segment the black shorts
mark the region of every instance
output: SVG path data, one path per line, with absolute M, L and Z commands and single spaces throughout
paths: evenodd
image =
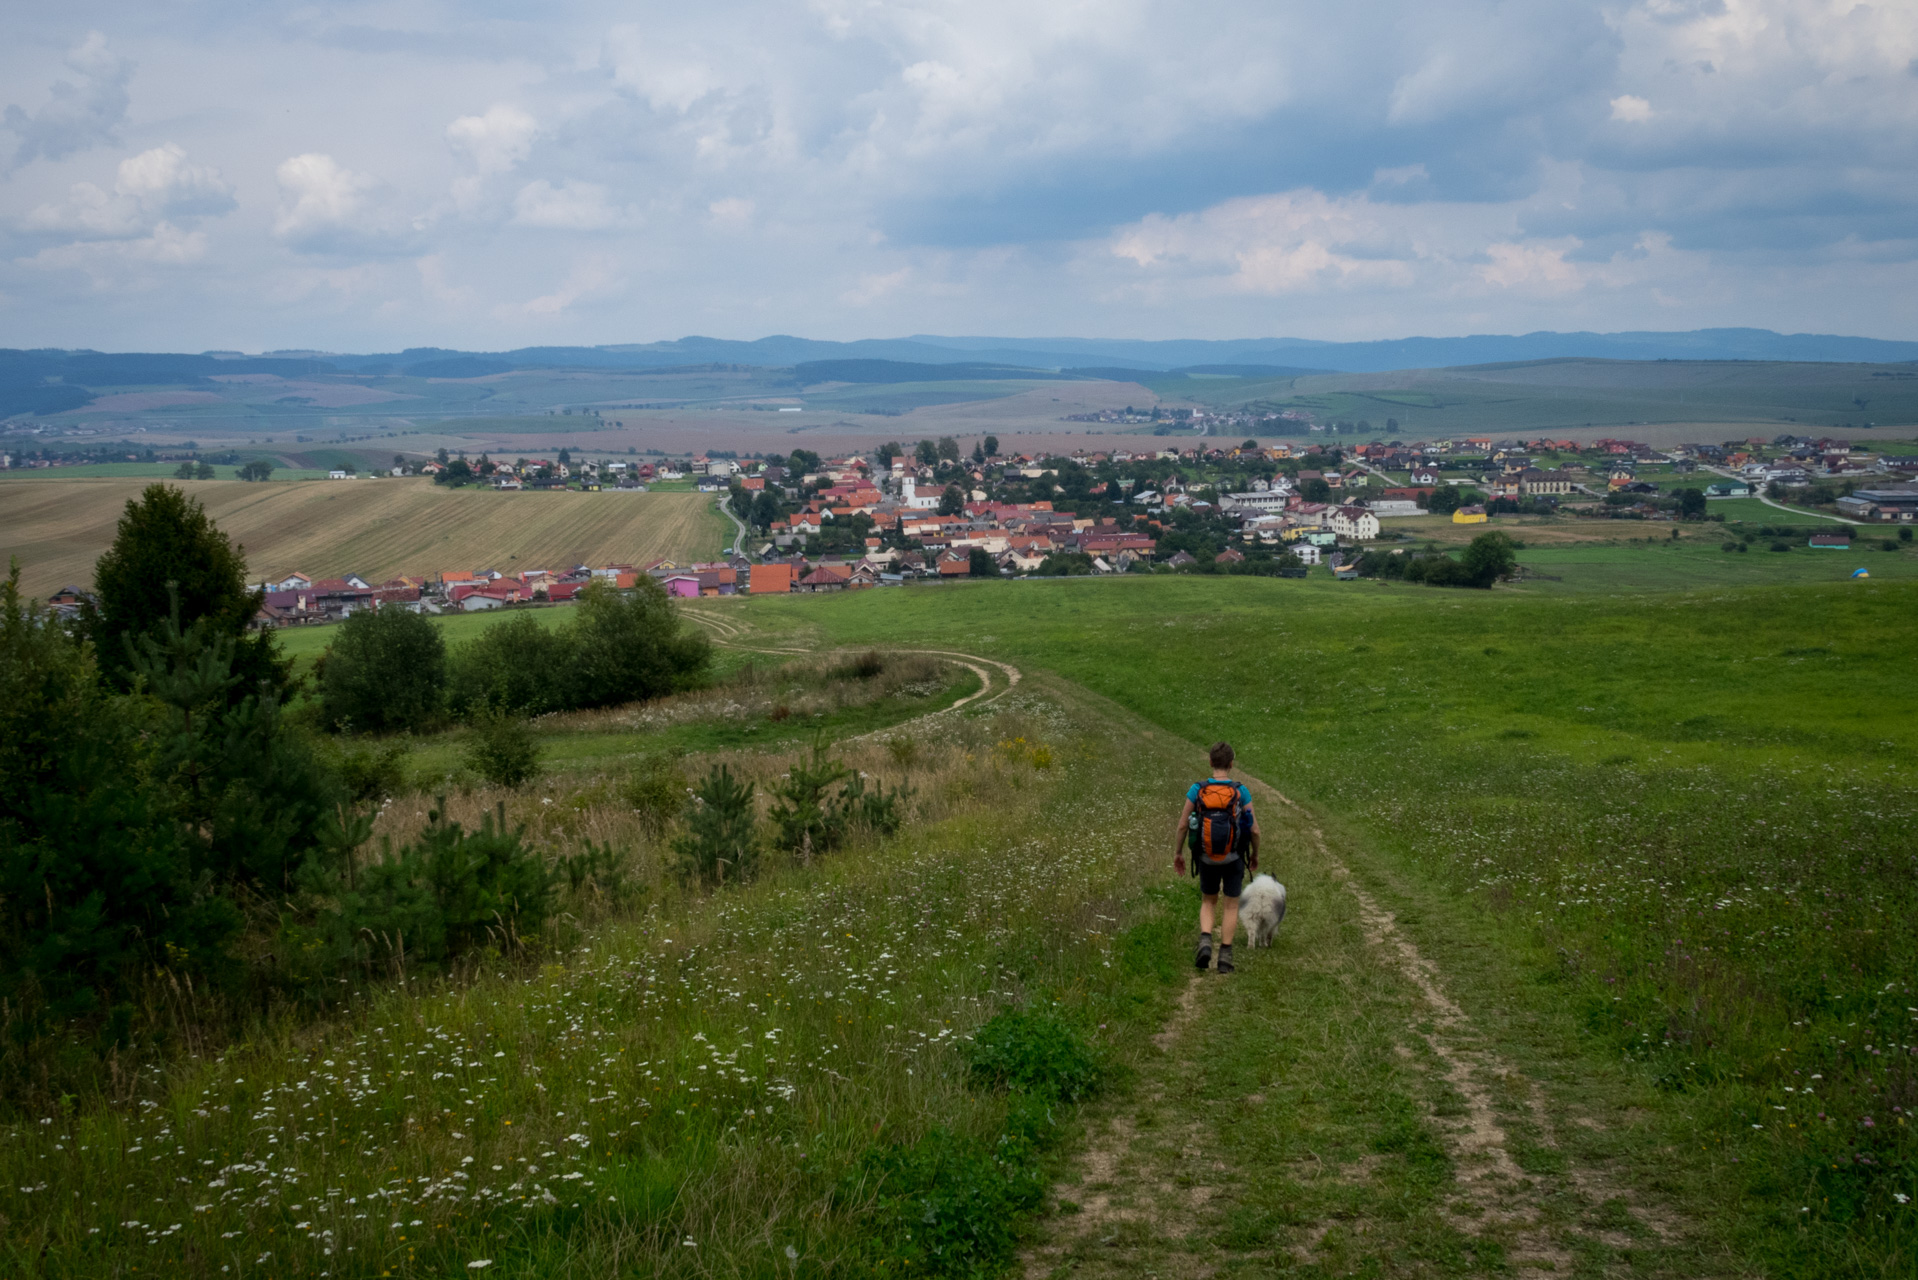
M 1235 899 L 1240 896 L 1243 885 L 1245 866 L 1242 858 L 1234 857 L 1229 863 L 1215 865 L 1209 864 L 1202 859 L 1197 861 L 1198 873 L 1203 896 L 1214 896 L 1222 891 L 1226 897 Z

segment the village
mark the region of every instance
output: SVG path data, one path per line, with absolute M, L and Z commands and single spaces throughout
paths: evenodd
M 966 458 L 952 439 L 827 458 L 800 451 L 781 459 L 696 455 L 681 459 L 490 459 L 441 458 L 393 470 L 496 489 L 644 489 L 663 484 L 712 492 L 741 530 L 729 553 L 718 559 L 563 565 L 510 571 L 497 567 L 432 567 L 375 581 L 355 574 L 318 578 L 296 571 L 262 582 L 261 626 L 335 622 L 359 610 L 394 605 L 434 614 L 567 604 L 594 581 L 622 590 L 648 577 L 675 598 L 828 592 L 964 579 L 1183 571 L 1302 577 L 1317 565 L 1351 578 L 1363 550 L 1402 539 L 1393 521 L 1439 515 L 1458 525 L 1484 524 L 1511 513 L 1677 521 L 1715 499 L 1800 494 L 1860 523 L 1909 523 L 1918 517 L 1918 457 L 1872 453 L 1841 440 L 1783 437 L 1658 449 L 1629 439 L 1500 441 L 1490 437 L 1296 448 L 1286 443 L 1005 455 L 988 436 Z M 53 597 L 54 608 L 76 608 L 83 593 L 70 588 Z

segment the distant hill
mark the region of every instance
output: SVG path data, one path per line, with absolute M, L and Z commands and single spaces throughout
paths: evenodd
M 1159 340 L 916 336 L 839 342 L 776 335 L 748 342 L 693 336 L 668 342 L 474 352 L 428 347 L 385 353 L 272 352 L 261 358 L 228 353 L 174 354 L 47 350 L 0 350 L 0 416 L 53 414 L 83 408 L 106 388 L 213 387 L 208 379 L 224 373 L 323 378 L 329 374 L 459 380 L 506 373 L 563 370 L 652 374 L 776 370 L 810 386 L 825 381 L 856 383 L 977 382 L 1047 378 L 1141 380 L 1275 379 L 1326 373 L 1357 374 L 1479 368 L 1563 360 L 1876 364 L 1918 363 L 1918 342 L 1739 328 L 1682 332 L 1556 333 L 1401 339 L 1347 343 L 1288 338 Z
M 1373 372 L 1579 357 L 1631 360 L 1748 360 L 1876 363 L 1918 361 L 1918 343 L 1836 335 L 1790 334 L 1743 328 L 1679 332 L 1559 333 L 1399 339 L 1346 343 L 1290 338 L 1136 340 L 1116 339 L 917 336 L 837 342 L 778 335 L 747 342 L 695 336 L 668 342 L 581 347 L 533 347 L 485 354 L 420 348 L 395 355 L 347 355 L 327 357 L 344 369 L 402 370 L 425 361 L 476 358 L 523 368 L 657 369 L 664 366 L 718 364 L 782 367 L 829 360 L 879 360 L 921 364 L 981 364 L 1057 370 L 1226 372 L 1233 367 L 1272 371 Z

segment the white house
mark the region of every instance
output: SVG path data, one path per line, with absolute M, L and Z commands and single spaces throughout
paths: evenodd
M 907 508 L 913 510 L 936 510 L 940 502 L 940 493 L 921 494 L 917 492 L 916 481 L 908 476 L 900 481 L 901 503 Z
M 1292 548 L 1292 554 L 1296 555 L 1305 566 L 1316 566 L 1321 562 L 1322 556 L 1321 549 L 1317 546 L 1306 543 L 1300 543 Z
M 1340 537 L 1356 540 L 1371 540 L 1377 538 L 1380 530 L 1378 517 L 1366 508 L 1354 506 L 1336 507 L 1330 514 L 1327 523 L 1329 528 Z
M 1221 498 L 1221 507 L 1227 510 L 1239 510 L 1264 513 L 1283 511 L 1289 496 L 1288 491 L 1274 488 L 1261 491 L 1227 493 Z

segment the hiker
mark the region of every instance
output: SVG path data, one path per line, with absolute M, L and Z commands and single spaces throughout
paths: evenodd
M 1194 966 L 1202 971 L 1212 965 L 1214 913 L 1222 891 L 1225 901 L 1217 968 L 1219 973 L 1233 973 L 1232 946 L 1238 923 L 1238 900 L 1248 871 L 1257 870 L 1260 835 L 1249 790 L 1230 776 L 1235 757 L 1231 745 L 1218 741 L 1209 750 L 1212 775 L 1189 789 L 1175 832 L 1175 873 L 1186 875 L 1185 858 L 1188 842 L 1202 893 L 1199 921 L 1201 933 Z

